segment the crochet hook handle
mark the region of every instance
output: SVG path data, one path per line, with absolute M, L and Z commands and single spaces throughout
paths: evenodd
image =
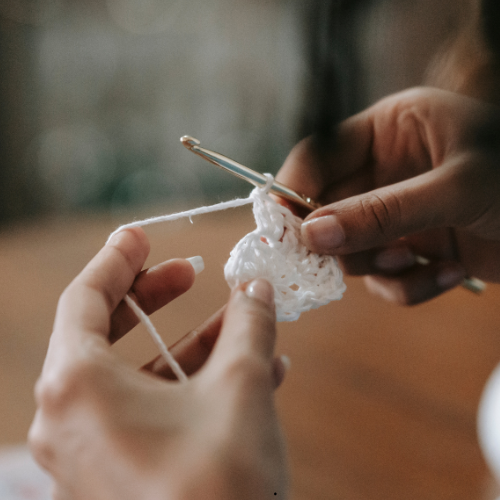
M 183 136 L 180 140 L 185 147 L 206 160 L 238 177 L 243 179 L 257 187 L 262 187 L 266 185 L 267 179 L 264 175 L 249 168 L 219 153 L 207 149 L 200 146 L 200 141 L 190 136 Z M 270 189 L 272 193 L 288 200 L 300 206 L 313 211 L 321 206 L 309 198 L 294 191 L 281 183 L 274 181 Z

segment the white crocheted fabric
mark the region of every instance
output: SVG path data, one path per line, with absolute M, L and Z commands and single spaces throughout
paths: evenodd
M 290 210 L 274 201 L 266 192 L 266 188 L 255 188 L 249 197 L 253 199 L 253 211 L 257 227 L 254 231 L 246 235 L 233 249 L 224 270 L 226 280 L 231 288 L 259 277 L 266 278 L 274 286 L 277 321 L 293 321 L 298 319 L 301 313 L 327 304 L 332 301 L 341 299 L 346 287 L 335 257 L 325 255 L 321 256 L 310 252 L 302 242 L 300 230 L 302 219 L 294 215 Z

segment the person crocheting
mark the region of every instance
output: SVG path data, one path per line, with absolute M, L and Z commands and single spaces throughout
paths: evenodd
M 287 456 L 274 405 L 274 391 L 283 380 L 287 363 L 274 355 L 276 317 L 273 286 L 263 277 L 234 287 L 226 307 L 192 334 L 179 341 L 170 351 L 189 378 L 180 385 L 164 363 L 153 362 L 136 372 L 112 352 L 109 346 L 128 332 L 139 320 L 124 300 L 128 294 L 148 315 L 185 292 L 192 284 L 196 274 L 192 264 L 184 259 L 170 260 L 150 270 L 141 270 L 149 251 L 147 238 L 140 228 L 127 228 L 115 234 L 61 296 L 46 361 L 36 391 L 38 409 L 28 438 L 35 458 L 55 478 L 55 499 L 246 499 L 267 498 L 270 491 L 279 493 L 279 498 L 288 498 Z M 468 271 L 490 281 L 500 282 L 500 215 L 498 151 L 472 133 L 492 111 L 478 101 L 444 91 L 419 89 L 389 97 L 341 125 L 339 147 L 332 155 L 329 169 L 315 160 L 310 139 L 296 147 L 277 176 L 283 182 L 331 204 L 312 213 L 300 227 L 306 243 L 313 252 L 341 255 L 346 271 L 371 275 L 369 286 L 387 299 L 411 304 L 430 298 L 458 284 Z M 422 267 L 414 261 L 413 244 L 433 250 L 437 262 Z M 453 260 L 449 247 L 450 226 L 460 249 L 460 260 Z

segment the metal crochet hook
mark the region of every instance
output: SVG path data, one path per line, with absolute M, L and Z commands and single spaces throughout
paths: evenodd
M 262 187 L 266 185 L 267 179 L 264 175 L 257 172 L 219 153 L 200 147 L 200 141 L 190 136 L 185 135 L 180 139 L 182 144 L 188 149 L 213 164 L 252 184 L 257 187 Z M 275 194 L 309 210 L 316 210 L 322 206 L 310 198 L 300 194 L 280 183 L 274 180 L 270 190 L 274 194 Z M 465 277 L 462 283 L 463 287 L 477 294 L 482 293 L 486 287 L 485 282 L 473 277 Z M 423 265 L 427 265 L 431 262 L 425 257 L 417 255 L 416 260 L 417 264 Z
M 262 187 L 266 185 L 268 179 L 264 175 L 249 168 L 221 154 L 201 147 L 199 140 L 189 136 L 183 136 L 180 140 L 185 147 L 206 160 L 227 171 L 243 179 L 257 187 Z M 298 193 L 277 181 L 274 181 L 269 191 L 300 206 L 310 210 L 315 210 L 321 206 L 309 198 Z

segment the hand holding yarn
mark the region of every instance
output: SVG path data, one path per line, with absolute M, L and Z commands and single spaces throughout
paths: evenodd
M 126 498 L 155 499 L 161 498 L 210 500 L 227 498 L 249 500 L 268 497 L 270 492 L 278 492 L 279 498 L 288 499 L 287 463 L 281 432 L 274 405 L 274 389 L 284 376 L 277 374 L 278 360 L 274 358 L 275 326 L 271 286 L 263 279 L 233 290 L 223 315 L 218 314 L 186 336 L 171 351 L 187 374 L 197 374 L 181 383 L 166 379 L 162 368 L 156 360 L 136 371 L 111 348 L 111 344 L 135 326 L 137 319 L 123 299 L 128 293 L 148 315 L 188 290 L 194 281 L 195 268 L 185 259 L 175 259 L 141 272 L 149 251 L 149 244 L 143 230 L 135 229 L 121 232 L 110 241 L 67 288 L 59 301 L 52 335 L 42 373 L 36 388 L 37 411 L 28 437 L 35 460 L 53 476 L 53 498 L 122 500 Z

